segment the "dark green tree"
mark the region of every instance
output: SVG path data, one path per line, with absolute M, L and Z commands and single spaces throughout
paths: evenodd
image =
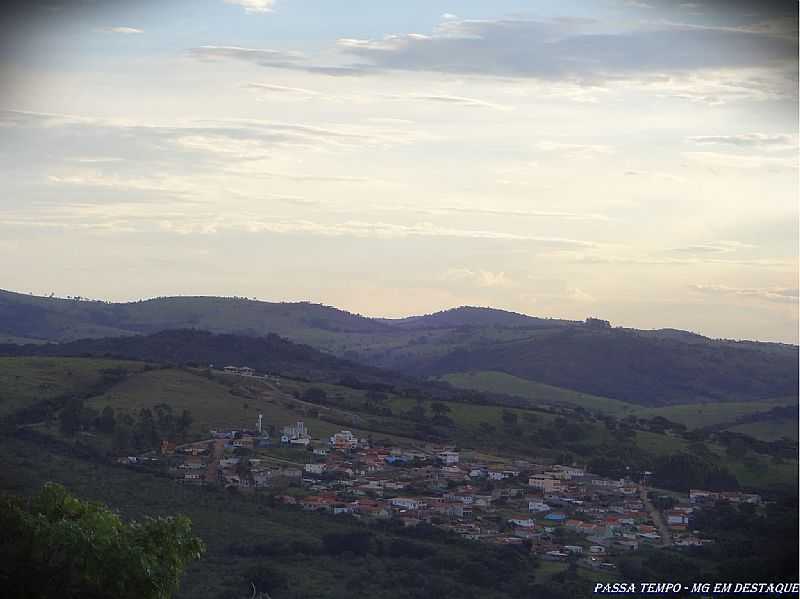
M 68 436 L 73 436 L 81 429 L 81 416 L 83 409 L 83 401 L 74 399 L 67 402 L 59 414 L 59 427 L 61 432 Z
M 187 564 L 200 556 L 204 549 L 204 543 L 191 533 L 191 523 L 186 517 L 164 518 L 149 518 L 136 522 L 126 522 L 102 504 L 83 501 L 68 493 L 64 487 L 49 482 L 39 494 L 29 500 L 8 496 L 0 497 L 0 556 L 0 579 L 3 585 L 3 596 L 12 599 L 48 599 L 54 597 L 69 599 L 167 599 L 177 590 L 181 576 Z
M 506 409 L 502 410 L 502 419 L 505 426 L 508 427 L 516 425 L 518 421 L 518 417 L 516 413 Z
M 193 422 L 192 415 L 188 409 L 184 409 L 181 414 L 178 420 L 177 427 L 178 434 L 184 439 L 187 435 Z
M 437 416 L 442 416 L 451 411 L 450 407 L 443 403 L 439 402 L 433 402 L 430 407 L 431 411 Z
M 99 418 L 98 427 L 101 432 L 108 434 L 110 434 L 114 432 L 116 425 L 116 421 L 113 408 L 106 406 L 102 411 Z

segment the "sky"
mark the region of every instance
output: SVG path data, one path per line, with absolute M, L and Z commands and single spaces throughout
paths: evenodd
M 0 44 L 0 289 L 121 301 L 168 295 L 246 296 L 271 301 L 311 300 L 370 316 L 397 317 L 466 305 L 497 307 L 538 316 L 577 319 L 596 316 L 627 327 L 685 329 L 720 338 L 798 342 L 798 2 L 621 0 L 497 1 L 258 0 L 62 1 L 20 3 L 3 14 Z

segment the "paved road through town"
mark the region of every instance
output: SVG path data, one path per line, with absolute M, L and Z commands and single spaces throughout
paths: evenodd
M 661 536 L 660 542 L 662 546 L 672 546 L 672 541 L 671 532 L 666 524 L 660 511 L 655 508 L 648 496 L 647 487 L 641 485 L 640 490 L 640 497 L 659 532 L 660 538 Z

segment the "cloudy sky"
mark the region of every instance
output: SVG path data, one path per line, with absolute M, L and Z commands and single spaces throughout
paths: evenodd
M 688 329 L 716 337 L 798 341 L 797 2 L 633 0 L 549 1 L 210 0 L 24 4 L 4 18 L 0 60 L 0 288 L 118 300 L 167 295 L 237 295 L 269 300 L 311 300 L 374 316 L 400 316 L 464 305 L 494 306 L 535 315 L 582 319 L 591 314 L 624 326 Z

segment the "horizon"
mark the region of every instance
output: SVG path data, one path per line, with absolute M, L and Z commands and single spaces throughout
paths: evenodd
M 281 0 L 172 0 L 136 3 L 104 2 L 23 3 L 0 24 L 0 146 L 3 200 L 0 204 L 0 253 L 17 258 L 0 262 L 3 285 L 47 295 L 51 290 L 113 298 L 230 293 L 326 303 L 360 314 L 388 317 L 434 312 L 457 305 L 491 306 L 526 314 L 580 320 L 593 313 L 628 327 L 685 329 L 713 337 L 799 343 L 797 2 L 618 0 L 488 4 L 476 0 L 411 2 L 399 4 Z
M 429 312 L 388 316 L 376 314 L 366 314 L 350 310 L 345 307 L 323 302 L 302 299 L 284 300 L 234 295 L 208 295 L 202 294 L 180 295 L 164 295 L 116 300 L 76 295 L 41 294 L 30 292 L 15 291 L 7 289 L 0 289 L 3 292 L 43 299 L 51 299 L 92 303 L 96 302 L 114 305 L 119 305 L 178 298 L 239 300 L 270 304 L 310 304 L 345 312 L 354 316 L 372 320 L 388 320 L 392 321 L 430 316 L 442 313 L 466 308 L 472 309 L 496 311 L 544 320 L 557 320 L 578 323 L 582 323 L 591 318 L 607 320 L 602 314 L 588 314 L 582 318 L 575 319 L 552 315 L 539 315 L 502 308 L 495 306 L 461 305 L 446 307 Z M 701 336 L 717 341 L 772 343 L 799 347 L 797 343 L 765 339 L 753 339 L 729 337 L 712 337 L 700 331 L 666 326 L 642 327 L 635 327 L 609 320 L 612 328 L 631 330 L 654 331 L 673 330 Z

